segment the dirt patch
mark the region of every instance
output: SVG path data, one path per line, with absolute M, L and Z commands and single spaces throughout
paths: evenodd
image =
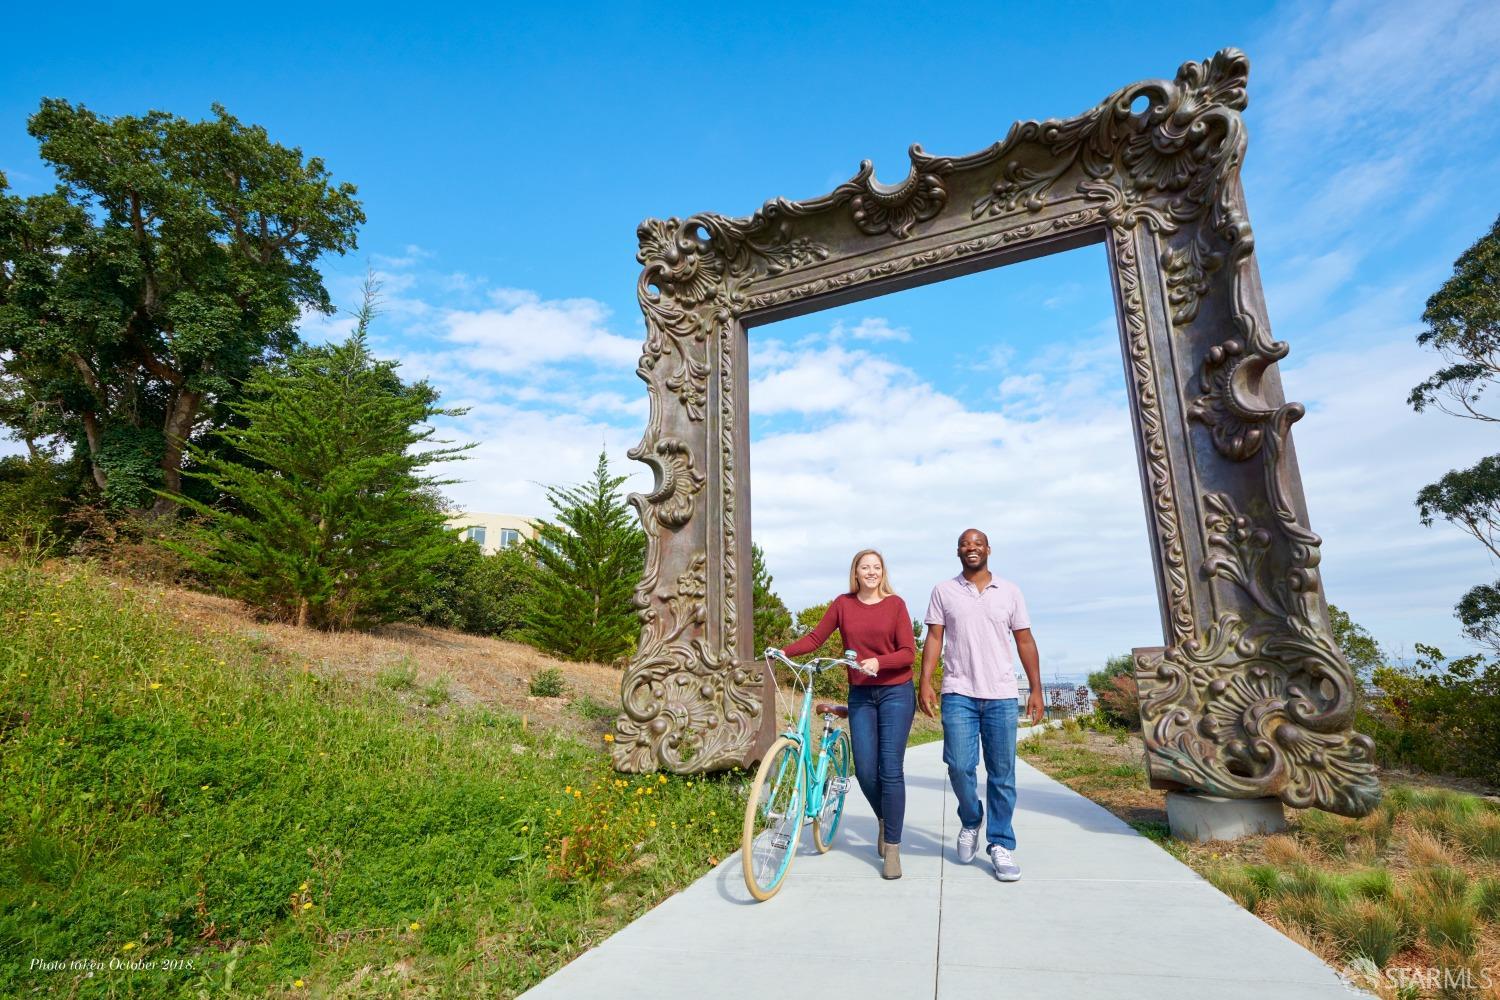
M 373 685 L 402 674 L 410 679 L 402 684 L 415 707 L 478 705 L 506 710 L 525 716 L 530 724 L 538 724 L 596 741 L 612 727 L 614 712 L 605 715 L 604 708 L 618 709 L 622 671 L 608 666 L 560 660 L 522 644 L 429 627 L 405 624 L 384 626 L 368 632 L 328 633 L 281 623 L 257 621 L 251 609 L 236 600 L 179 588 L 151 587 L 157 606 L 206 637 L 235 636 L 272 660 L 286 666 Z M 550 667 L 561 671 L 568 693 L 556 698 L 532 697 L 528 690 L 532 677 Z
M 1020 744 L 1020 754 L 1036 767 L 1101 805 L 1130 824 L 1167 823 L 1163 793 L 1151 789 L 1146 781 L 1144 745 L 1137 734 L 1108 734 L 1087 730 L 1071 733 L 1055 730 Z M 1080 766 L 1079 759 L 1087 759 L 1087 766 Z

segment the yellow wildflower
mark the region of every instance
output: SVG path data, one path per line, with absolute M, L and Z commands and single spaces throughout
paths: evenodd
M 301 908 L 305 911 L 313 907 L 314 904 L 310 901 L 308 901 L 303 903 Z
M 304 881 L 299 887 L 299 891 L 304 892 L 308 891 L 309 887 L 309 883 Z
M 161 688 L 162 684 L 159 682 L 154 682 L 150 684 L 150 690 L 156 690 Z
M 122 947 L 122 951 L 128 951 L 132 950 L 136 947 L 136 943 L 133 941 L 129 941 L 124 943 Z
M 304 980 L 299 978 L 294 981 L 293 986 L 299 989 L 305 986 Z
M 413 932 L 419 931 L 422 926 L 420 922 L 414 921 L 409 924 L 409 930 Z
M 658 780 L 659 784 L 663 784 L 667 783 L 667 779 L 665 775 L 659 775 Z
M 603 740 L 606 742 L 614 742 L 614 735 L 609 733 L 603 734 Z

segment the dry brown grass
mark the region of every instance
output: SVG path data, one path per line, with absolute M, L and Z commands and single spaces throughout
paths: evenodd
M 447 684 L 447 703 L 504 709 L 524 716 L 532 723 L 596 740 L 613 725 L 611 719 L 590 718 L 571 705 L 584 697 L 599 705 L 619 704 L 621 671 L 604 665 L 563 661 L 522 644 L 418 625 L 388 625 L 369 632 L 330 633 L 279 623 L 258 621 L 242 602 L 181 588 L 149 586 L 142 588 L 156 604 L 208 638 L 226 636 L 248 641 L 256 650 L 290 669 L 308 670 L 374 685 L 394 670 L 411 674 L 414 707 L 422 707 L 421 689 Z M 569 690 L 565 697 L 533 698 L 527 691 L 532 676 L 549 667 L 561 670 Z
M 1491 985 L 1464 995 L 1500 1000 L 1500 921 L 1478 919 L 1471 946 L 1459 950 L 1437 941 L 1430 928 L 1443 906 L 1453 906 L 1463 886 L 1500 877 L 1500 861 L 1479 848 L 1492 817 L 1473 801 L 1462 808 L 1448 801 L 1451 791 L 1470 791 L 1473 786 L 1403 773 L 1382 775 L 1387 799 L 1369 816 L 1355 820 L 1316 811 L 1287 810 L 1291 827 L 1285 834 L 1199 844 L 1165 840 L 1163 846 L 1243 904 L 1252 901 L 1255 914 L 1338 969 L 1349 959 L 1338 943 L 1339 921 L 1369 924 L 1378 904 L 1395 912 L 1409 929 L 1400 951 L 1392 956 L 1386 968 L 1472 970 L 1474 981 Z M 1163 821 L 1148 833 L 1156 838 L 1165 832 L 1162 792 L 1149 790 L 1143 774 L 1129 774 L 1117 765 L 1140 762 L 1145 751 L 1137 734 L 1121 740 L 1109 734 L 1089 733 L 1085 744 L 1075 745 L 1050 735 L 1024 745 L 1021 751 L 1031 763 L 1125 819 L 1136 824 L 1154 814 Z M 1282 889 L 1269 894 L 1256 891 L 1249 878 L 1250 866 L 1269 866 L 1281 873 Z M 1390 889 L 1372 900 L 1363 899 L 1372 869 L 1388 870 Z M 1398 995 L 1387 981 L 1374 990 L 1379 997 Z M 1448 995 L 1422 989 L 1421 997 Z M 1475 845 L 1459 842 L 1466 835 Z
M 1287 835 L 1273 835 L 1265 838 L 1261 846 L 1265 859 L 1280 868 L 1291 868 L 1315 864 L 1319 861 L 1318 851 L 1308 845 Z
M 1402 839 L 1403 854 L 1406 861 L 1412 866 L 1453 866 L 1457 860 L 1453 852 L 1440 838 L 1425 830 L 1413 828 L 1403 830 Z

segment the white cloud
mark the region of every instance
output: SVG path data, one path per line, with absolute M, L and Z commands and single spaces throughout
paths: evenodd
M 1269 20 L 1274 27 L 1262 44 L 1266 55 L 1256 74 L 1276 82 L 1261 98 L 1260 115 L 1277 142 L 1313 142 L 1322 150 L 1350 141 L 1365 151 L 1398 145 L 1443 145 L 1448 126 L 1491 113 L 1494 99 L 1500 94 L 1500 64 L 1493 56 L 1500 44 L 1500 8 L 1486 0 L 1429 0 L 1418 10 L 1402 0 L 1369 3 L 1337 2 L 1327 6 L 1286 3 Z
M 652 476 L 645 466 L 628 460 L 624 452 L 638 441 L 639 431 L 627 432 L 614 425 L 576 412 L 551 413 L 520 406 L 499 403 L 478 403 L 465 417 L 443 423 L 441 436 L 479 443 L 466 460 L 449 466 L 444 471 L 465 481 L 445 488 L 446 493 L 461 509 L 508 513 L 534 517 L 551 513 L 545 497 L 546 485 L 571 485 L 589 478 L 602 448 L 608 455 L 613 473 L 628 476 L 625 491 L 648 492 L 652 485 Z
M 1123 393 L 1103 404 L 1074 409 L 1059 408 L 1035 419 L 1018 419 L 1006 409 L 971 409 L 890 359 L 834 346 L 812 346 L 750 385 L 752 418 L 786 410 L 832 412 L 830 422 L 816 430 L 773 431 L 753 438 L 752 534 L 765 550 L 777 590 L 794 608 L 827 600 L 841 588 L 849 554 L 867 545 L 883 549 L 898 589 L 915 617 L 923 614 L 931 584 L 956 572 L 953 541 L 965 526 L 987 529 L 996 547 L 995 567 L 1028 591 L 1047 672 L 1074 675 L 1095 667 L 1107 654 L 1158 642 L 1160 632 L 1135 455 Z M 1092 388 L 1094 351 L 1058 352 L 1050 369 L 1021 375 L 1032 394 L 1060 399 L 1099 395 Z
M 372 254 L 372 260 L 381 267 L 389 269 L 403 269 L 412 267 L 421 261 L 435 257 L 434 253 L 415 244 L 408 244 L 401 255 Z
M 448 310 L 440 320 L 447 340 L 466 349 L 458 351 L 464 363 L 478 370 L 501 374 L 519 374 L 531 369 L 568 362 L 583 362 L 600 366 L 619 366 L 630 371 L 640 352 L 640 338 L 612 334 L 604 324 L 610 312 L 603 304 L 589 298 L 543 300 L 533 292 L 515 289 L 497 289 L 489 294 L 495 307 L 478 310 Z
M 880 317 L 863 318 L 851 328 L 840 321 L 836 323 L 829 335 L 830 339 L 837 340 L 845 336 L 858 341 L 896 341 L 905 342 L 911 340 L 909 331 L 905 328 L 891 326 L 888 320 Z
M 1413 502 L 1417 490 L 1453 468 L 1466 466 L 1494 450 L 1493 432 L 1479 425 L 1440 414 L 1415 414 L 1404 402 L 1411 387 L 1431 372 L 1436 359 L 1409 340 L 1385 339 L 1361 351 L 1319 352 L 1282 364 L 1288 397 L 1310 403 L 1310 414 L 1295 428 L 1294 437 L 1313 529 L 1324 537 L 1322 573 L 1328 598 L 1351 613 L 1389 647 L 1410 649 L 1419 640 L 1448 648 L 1461 645 L 1451 607 L 1469 586 L 1492 579 L 1498 571 L 1478 544 L 1450 525 L 1421 526 Z

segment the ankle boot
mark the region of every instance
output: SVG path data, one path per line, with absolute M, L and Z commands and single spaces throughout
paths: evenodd
M 899 856 L 899 844 L 886 844 L 882 874 L 883 878 L 888 880 L 901 878 L 902 874 Z
M 884 837 L 884 824 L 883 819 L 878 821 L 878 828 L 877 849 L 879 856 L 884 857 L 886 853 L 887 847 Z

